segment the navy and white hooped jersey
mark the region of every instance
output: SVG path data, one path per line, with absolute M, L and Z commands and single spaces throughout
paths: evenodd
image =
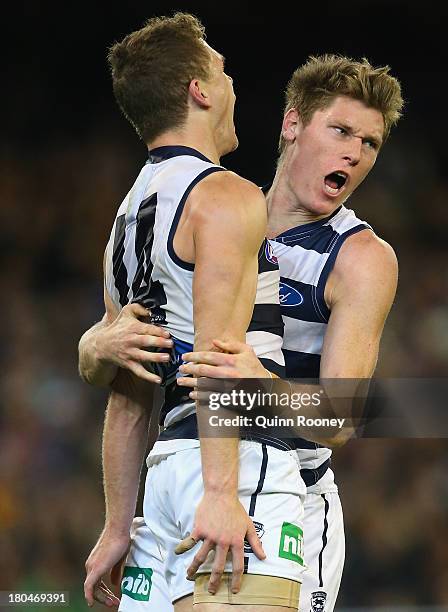
M 138 302 L 151 309 L 153 323 L 165 327 L 171 334 L 174 344 L 171 361 L 167 364 L 152 364 L 154 370 L 161 376 L 165 390 L 165 399 L 161 414 L 161 425 L 167 427 L 194 413 L 195 403 L 188 398 L 188 391 L 175 384 L 182 353 L 193 350 L 194 339 L 192 289 L 194 264 L 182 261 L 174 251 L 173 240 L 187 197 L 197 183 L 214 172 L 225 171 L 223 167 L 214 164 L 199 152 L 188 147 L 178 146 L 165 146 L 152 150 L 147 164 L 143 167 L 133 186 L 118 210 L 106 251 L 105 278 L 107 291 L 118 309 L 131 302 Z M 259 254 L 259 275 L 254 309 L 246 339 L 267 368 L 279 375 L 284 375 L 284 357 L 282 351 L 283 324 L 280 310 L 278 290 L 280 276 L 278 266 L 269 255 L 272 247 L 265 240 Z M 187 437 L 179 430 L 173 437 Z M 238 299 L 237 295 L 228 299 Z
M 325 285 L 341 247 L 348 237 L 362 230 L 371 228 L 368 224 L 358 219 L 353 211 L 342 205 L 329 217 L 290 229 L 270 241 L 280 268 L 280 301 L 283 319 L 285 325 L 283 351 L 285 356 L 286 374 L 288 378 L 319 378 L 320 370 L 320 362 L 324 338 L 330 314 L 324 298 Z M 298 439 L 294 444 L 299 450 L 301 466 L 307 469 L 316 469 L 331 457 L 331 450 L 309 441 Z

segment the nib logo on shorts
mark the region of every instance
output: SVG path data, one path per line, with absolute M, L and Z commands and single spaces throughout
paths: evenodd
M 150 591 L 151 591 L 153 570 L 150 568 L 144 568 L 127 566 L 124 568 L 123 577 L 121 583 L 121 593 L 135 600 L 142 601 L 149 601 Z
M 290 523 L 284 522 L 282 526 L 279 551 L 279 557 L 294 561 L 303 566 L 303 531 L 297 526 Z

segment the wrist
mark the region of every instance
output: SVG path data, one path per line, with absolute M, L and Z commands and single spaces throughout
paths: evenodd
M 131 523 L 127 522 L 115 522 L 106 520 L 102 534 L 103 536 L 109 539 L 129 539 L 130 535 Z
M 209 482 L 204 484 L 204 494 L 210 496 L 214 496 L 222 498 L 238 498 L 238 490 L 237 483 L 231 483 L 233 484 L 218 482 Z
M 94 340 L 93 347 L 95 358 L 99 363 L 104 364 L 108 364 L 109 362 L 105 349 L 105 346 L 107 346 L 107 342 L 105 342 L 103 337 L 104 331 L 102 330 L 95 335 Z

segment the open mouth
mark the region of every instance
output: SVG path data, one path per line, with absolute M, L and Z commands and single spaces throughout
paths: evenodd
M 329 174 L 325 177 L 324 181 L 326 192 L 331 195 L 336 195 L 340 193 L 347 181 L 348 175 L 344 172 L 340 171 L 336 171 Z

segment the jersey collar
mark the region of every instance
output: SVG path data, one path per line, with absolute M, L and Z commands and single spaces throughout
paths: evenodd
M 188 155 L 196 157 L 208 163 L 214 163 L 198 151 L 190 147 L 178 145 L 162 146 L 149 150 L 149 154 L 148 163 L 155 164 L 177 156 L 181 156 Z

